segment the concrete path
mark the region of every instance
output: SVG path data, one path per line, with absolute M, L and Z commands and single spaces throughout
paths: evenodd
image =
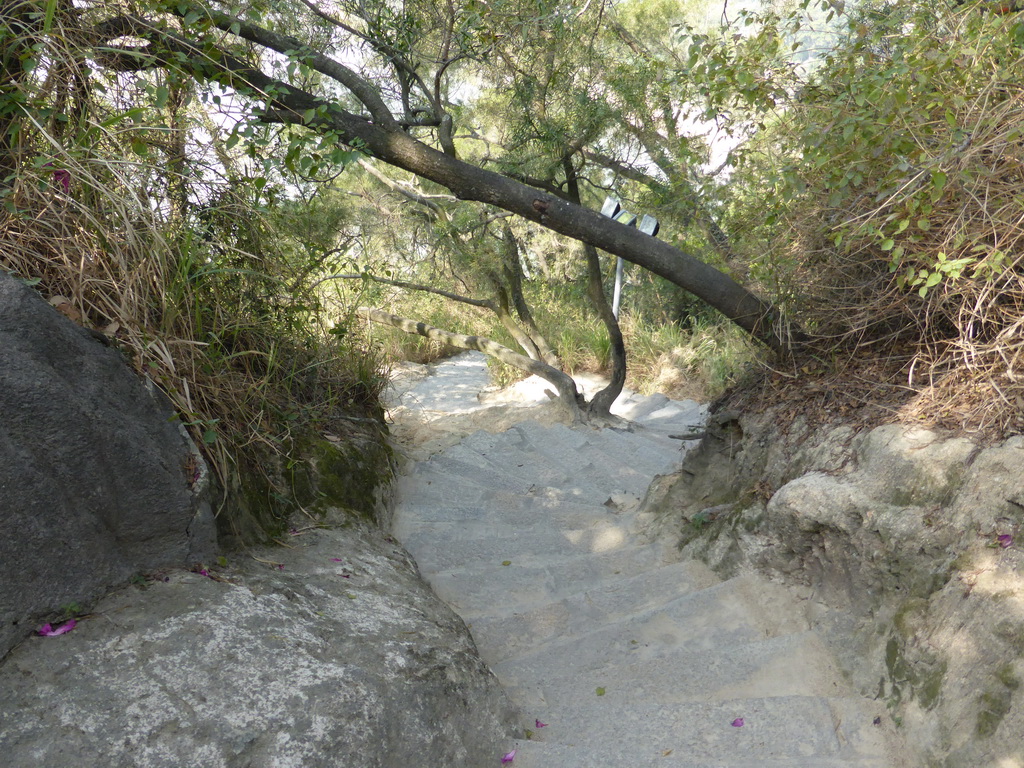
M 481 430 L 412 467 L 400 480 L 394 532 L 415 558 L 428 582 L 469 624 L 480 651 L 523 714 L 523 738 L 507 746 L 505 763 L 520 768 L 887 768 L 899 765 L 885 739 L 891 728 L 882 705 L 855 696 L 806 619 L 798 595 L 751 574 L 722 582 L 701 563 L 680 560 L 670 547 L 645 539 L 639 503 L 654 475 L 678 469 L 685 443 L 669 437 L 702 423 L 705 411 L 694 403 L 633 395 L 620 399 L 613 411 L 633 422 L 626 428 L 572 428 L 526 420 L 497 435 Z M 400 398 L 404 407 L 465 412 L 480 408 L 474 392 L 487 383 L 483 357 L 473 353 L 437 367 Z

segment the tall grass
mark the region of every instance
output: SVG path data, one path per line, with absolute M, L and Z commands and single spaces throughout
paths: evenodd
M 155 157 L 132 155 L 128 147 L 139 136 L 96 115 L 85 114 L 76 134 L 57 135 L 25 109 L 20 125 L 16 173 L 0 190 L 0 267 L 29 282 L 71 320 L 105 335 L 139 374 L 153 381 L 169 398 L 211 467 L 217 489 L 222 531 L 261 540 L 281 532 L 291 511 L 291 491 L 282 469 L 296 443 L 325 429 L 344 435 L 345 415 L 380 417 L 379 397 L 387 379 L 388 367 L 384 353 L 356 332 L 341 337 L 319 323 L 315 299 L 298 280 L 303 266 L 244 249 L 244 237 L 194 236 L 194 221 L 176 219 L 160 194 L 146 195 L 146 179 L 165 178 L 172 172 Z M 232 214 L 233 226 L 257 231 L 266 224 L 255 214 L 245 221 Z M 225 197 L 222 204 L 245 203 Z

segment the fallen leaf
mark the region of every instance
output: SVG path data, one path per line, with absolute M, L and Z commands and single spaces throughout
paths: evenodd
M 74 629 L 77 623 L 75 619 L 72 619 L 56 628 L 54 628 L 48 623 L 44 625 L 37 630 L 37 635 L 49 637 L 62 635 Z
M 508 560 L 506 560 L 501 563 L 502 566 L 510 566 L 512 563 L 512 561 Z
M 599 696 L 604 696 L 606 692 L 604 687 L 599 687 L 597 688 L 596 689 L 596 695 Z

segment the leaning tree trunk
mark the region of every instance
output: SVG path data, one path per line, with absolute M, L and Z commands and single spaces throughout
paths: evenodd
M 503 234 L 504 250 L 503 269 L 516 312 L 531 338 L 536 345 L 542 360 L 553 367 L 560 368 L 561 362 L 557 353 L 548 342 L 537 326 L 523 292 L 523 275 L 519 247 L 511 228 L 506 223 Z
M 611 379 L 608 385 L 594 396 L 591 402 L 591 411 L 606 416 L 610 415 L 610 408 L 621 392 L 625 382 L 627 369 L 625 344 L 618 321 L 605 295 L 598 251 L 592 244 L 584 243 L 584 250 L 588 276 L 588 295 L 595 310 L 605 326 L 609 336 L 612 367 Z M 567 155 L 562 159 L 566 176 L 568 199 L 573 202 L 580 205 L 580 194 L 576 171 L 572 163 L 571 155 Z
M 558 392 L 560 401 L 566 409 L 575 424 L 584 420 L 581 409 L 582 399 L 576 388 L 575 381 L 565 373 L 542 362 L 519 354 L 485 337 L 456 334 L 436 328 L 425 323 L 398 316 L 374 308 L 360 307 L 355 312 L 372 321 L 392 326 L 409 333 L 444 342 L 459 348 L 479 351 L 532 375 L 536 375 L 550 382 Z
M 609 384 L 593 397 L 590 406 L 591 411 L 605 416 L 610 415 L 610 408 L 621 393 L 625 383 L 627 370 L 626 353 L 623 336 L 619 325 L 605 294 L 597 249 L 586 243 L 584 247 L 588 271 L 588 295 L 594 307 L 605 326 L 609 336 L 612 372 Z

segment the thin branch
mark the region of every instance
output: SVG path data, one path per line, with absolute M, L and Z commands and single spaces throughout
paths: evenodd
M 338 62 L 313 50 L 307 45 L 293 37 L 276 33 L 233 16 L 208 8 L 190 8 L 186 6 L 173 6 L 174 11 L 180 13 L 184 9 L 206 14 L 219 29 L 287 56 L 297 56 L 306 64 L 315 70 L 329 77 L 345 87 L 366 107 L 375 121 L 384 126 L 394 125 L 396 121 L 380 94 L 371 84 L 352 70 Z
M 495 310 L 494 305 L 491 301 L 464 296 L 421 284 L 381 277 L 366 273 L 344 273 L 326 276 L 318 280 L 312 285 L 311 289 L 329 280 L 342 279 L 367 279 L 380 283 L 402 288 L 436 294 L 455 301 L 478 307 Z

